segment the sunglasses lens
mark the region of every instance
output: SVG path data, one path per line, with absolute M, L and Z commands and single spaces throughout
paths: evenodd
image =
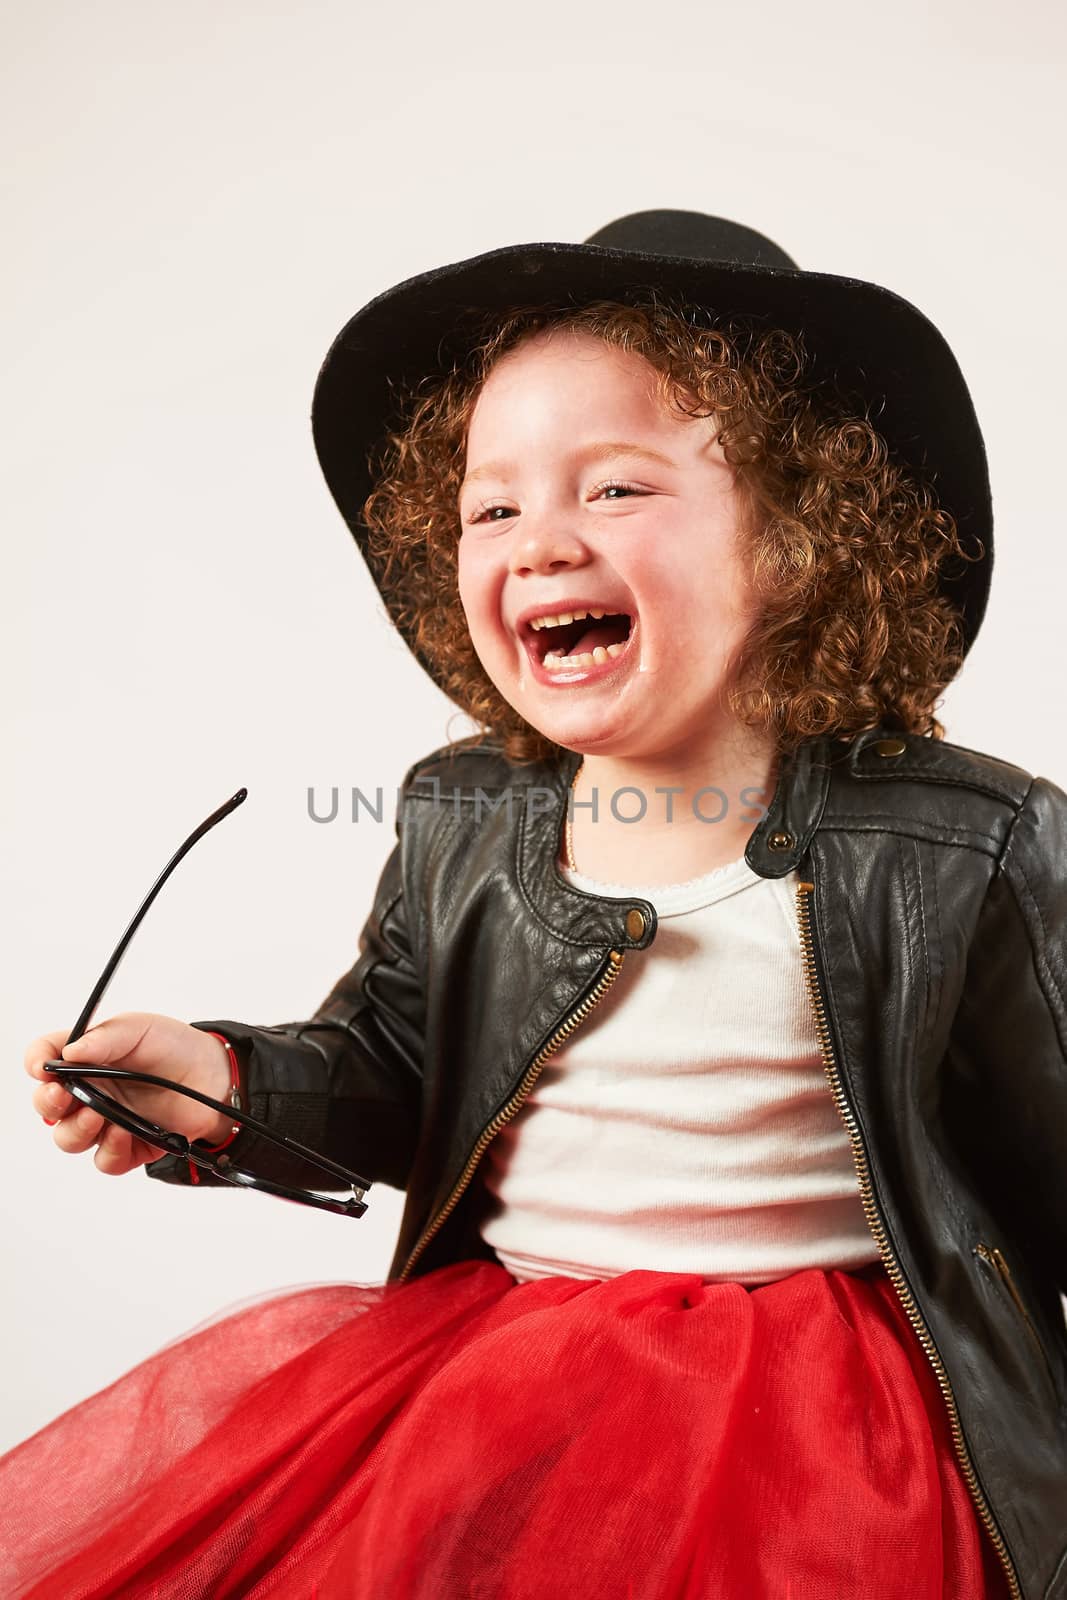
M 109 1096 L 83 1083 L 68 1080 L 67 1086 L 74 1097 L 112 1122 L 146 1142 L 170 1153 L 181 1154 L 185 1152 L 186 1142 L 182 1136 L 171 1133 L 121 1104 Z
M 82 1078 L 64 1077 L 62 1081 L 76 1099 L 140 1139 L 165 1152 L 180 1157 L 238 1187 L 251 1188 L 276 1197 L 336 1214 L 359 1217 L 368 1209 L 362 1196 L 365 1191 L 353 1182 L 353 1195 L 347 1198 L 292 1188 L 231 1165 L 228 1155 L 209 1156 L 197 1149 L 196 1143 L 147 1120 Z M 175 1092 L 184 1093 L 180 1085 L 168 1084 Z

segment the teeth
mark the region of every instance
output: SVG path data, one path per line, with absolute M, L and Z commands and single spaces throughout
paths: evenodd
M 623 653 L 626 647 L 625 643 L 619 643 L 604 647 L 598 647 L 592 652 L 586 652 L 576 655 L 563 657 L 551 651 L 547 654 L 542 664 L 548 671 L 557 671 L 587 669 L 600 664 Z
M 594 609 L 584 611 L 578 611 L 560 614 L 556 616 L 544 616 L 532 620 L 530 625 L 534 630 L 538 631 L 546 627 L 550 627 L 566 625 L 585 617 L 601 619 L 606 613 L 604 608 Z

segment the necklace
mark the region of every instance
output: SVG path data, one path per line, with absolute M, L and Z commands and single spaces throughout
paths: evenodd
M 564 852 L 565 864 L 572 873 L 577 871 L 573 847 L 572 813 L 573 805 L 573 797 L 578 779 L 584 766 L 584 759 L 579 765 L 571 782 L 566 815 L 564 835 Z

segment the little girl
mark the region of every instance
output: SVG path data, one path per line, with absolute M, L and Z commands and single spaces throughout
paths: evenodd
M 758 233 L 689 212 L 623 218 L 582 245 L 518 245 L 410 279 L 363 308 L 330 350 L 315 396 L 315 440 L 328 481 L 400 631 L 429 673 L 481 730 L 414 764 L 358 958 L 311 1020 L 272 1027 L 127 1014 L 29 1046 L 34 1102 L 61 1148 L 176 1184 L 221 1182 L 79 1107 L 42 1064 L 53 1056 L 177 1077 L 221 1102 L 236 1062 L 245 1106 L 275 1129 L 408 1196 L 396 1255 L 384 1286 L 346 1282 L 270 1295 L 176 1341 L 0 1459 L 6 1598 L 207 1597 L 301 1600 L 860 1600 L 1062 1600 L 1067 1594 L 1067 1206 L 1067 794 L 1046 779 L 946 741 L 933 709 L 978 632 L 988 592 L 993 539 L 982 440 L 952 353 L 919 312 L 875 285 L 805 273 Z M 228 1149 L 234 1162 L 282 1184 L 322 1184 L 300 1158 L 244 1129 Z M 232 1136 L 223 1110 L 171 1099 L 170 1126 L 213 1145 Z

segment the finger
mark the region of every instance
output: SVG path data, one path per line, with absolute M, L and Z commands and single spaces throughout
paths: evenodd
M 35 1088 L 31 1097 L 33 1108 L 40 1116 L 54 1120 L 58 1120 L 69 1112 L 74 1102 L 73 1096 L 57 1082 L 51 1083 L 44 1082 Z
M 55 1130 L 53 1136 L 56 1145 L 67 1153 L 82 1153 L 95 1143 L 105 1120 L 102 1115 L 94 1111 L 89 1107 L 82 1106 L 77 1111 L 61 1120 Z
M 133 1137 L 128 1131 L 113 1124 L 104 1129 L 98 1141 L 94 1163 L 99 1170 L 110 1175 L 120 1175 L 129 1171 L 134 1164 L 132 1152 Z
M 69 1035 L 69 1030 L 61 1030 L 40 1036 L 29 1045 L 24 1054 L 24 1068 L 32 1077 L 48 1082 L 49 1075 L 45 1072 L 43 1063 L 50 1059 L 58 1059 Z
M 148 1164 L 159 1159 L 168 1153 L 164 1147 L 154 1145 L 142 1138 L 138 1137 L 133 1139 L 133 1158 L 136 1165 Z

